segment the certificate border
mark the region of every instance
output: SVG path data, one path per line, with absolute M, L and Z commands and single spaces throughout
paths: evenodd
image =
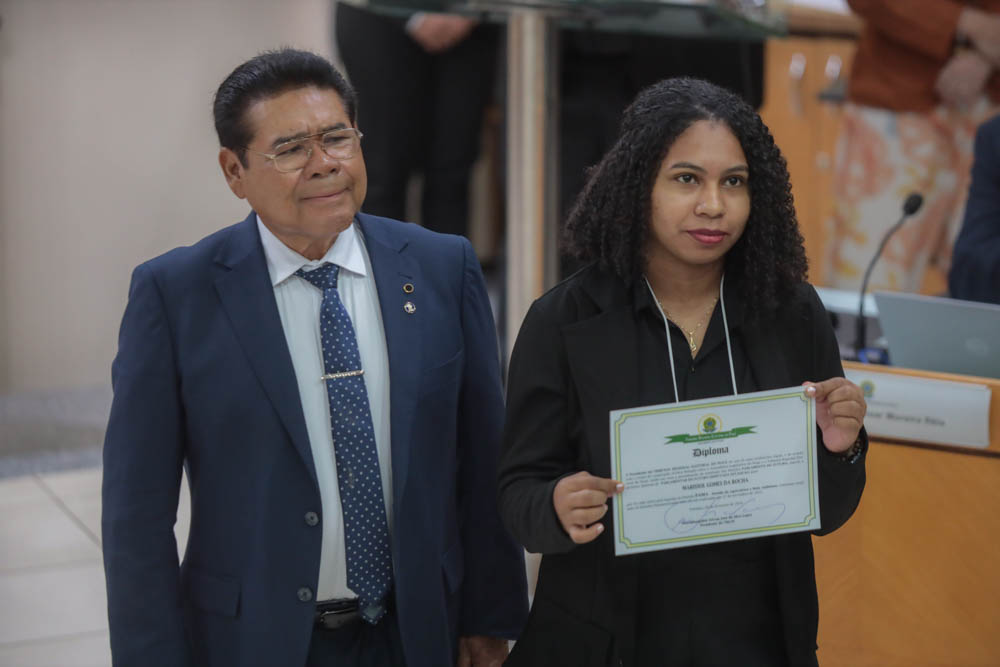
M 816 516 L 816 494 L 815 467 L 816 457 L 809 454 L 815 447 L 815 428 L 809 428 L 806 445 L 806 453 L 808 464 L 808 479 L 810 492 L 809 513 L 801 522 L 784 524 L 759 528 L 751 528 L 641 542 L 634 543 L 625 536 L 624 513 L 623 503 L 619 497 L 617 504 L 618 541 L 627 549 L 636 549 L 695 541 L 699 541 L 739 535 L 759 535 L 779 531 L 789 533 L 791 529 L 807 527 Z M 676 406 L 658 407 L 654 409 L 639 409 L 621 414 L 614 424 L 614 439 L 613 443 L 616 473 L 621 474 L 621 451 L 620 428 L 629 418 L 674 412 L 693 411 L 703 411 L 710 408 L 793 398 L 798 398 L 806 403 L 806 423 L 814 423 L 814 404 L 805 394 L 803 390 L 768 396 L 748 398 L 737 398 L 689 406 Z

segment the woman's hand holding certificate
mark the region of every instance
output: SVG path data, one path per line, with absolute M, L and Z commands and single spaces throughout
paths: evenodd
M 818 383 L 804 383 L 806 394 L 816 399 L 816 422 L 823 435 L 823 443 L 828 450 L 835 453 L 844 453 L 854 444 L 860 432 L 867 409 L 862 390 L 856 385 L 841 376 Z
M 625 486 L 616 480 L 597 477 L 582 471 L 562 478 L 558 481 L 553 492 L 553 504 L 557 515 L 564 530 L 575 543 L 580 544 L 592 541 L 603 532 L 603 525 L 599 522 L 608 510 L 607 500 L 622 491 Z

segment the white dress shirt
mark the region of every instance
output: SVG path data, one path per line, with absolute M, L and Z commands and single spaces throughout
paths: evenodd
M 322 503 L 321 519 L 322 546 L 316 601 L 357 596 L 347 586 L 344 531 L 326 385 L 320 377 L 325 373 L 320 335 L 320 309 L 323 296 L 322 291 L 294 273 L 301 268 L 309 270 L 328 262 L 339 265 L 338 292 L 354 326 L 370 405 L 388 524 L 392 539 L 389 371 L 384 329 L 374 277 L 362 236 L 353 224 L 339 235 L 325 256 L 319 260 L 308 260 L 282 243 L 257 217 L 257 223 L 282 325 L 292 360 L 314 462 Z

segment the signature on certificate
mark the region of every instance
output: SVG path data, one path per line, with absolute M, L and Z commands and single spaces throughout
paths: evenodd
M 786 511 L 786 505 L 780 502 L 765 504 L 758 504 L 757 499 L 752 497 L 743 502 L 723 508 L 718 507 L 719 499 L 713 499 L 706 506 L 703 499 L 669 505 L 664 513 L 664 526 L 674 534 L 686 534 L 704 525 L 720 520 L 730 519 L 751 520 L 759 525 L 775 525 Z M 697 507 L 691 506 L 697 503 Z

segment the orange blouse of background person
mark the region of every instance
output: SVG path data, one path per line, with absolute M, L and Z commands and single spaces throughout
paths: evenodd
M 859 40 L 849 80 L 848 97 L 850 101 L 868 106 L 900 111 L 930 111 L 941 102 L 934 88 L 938 73 L 953 54 L 959 17 L 963 9 L 970 7 L 993 13 L 1000 12 L 1000 0 L 981 0 L 977 2 L 965 2 L 958 0 L 848 0 L 849 7 L 867 21 Z M 994 70 L 986 87 L 992 101 L 1000 104 L 1000 70 Z M 894 31 L 889 39 L 878 25 L 899 24 L 899 29 Z

